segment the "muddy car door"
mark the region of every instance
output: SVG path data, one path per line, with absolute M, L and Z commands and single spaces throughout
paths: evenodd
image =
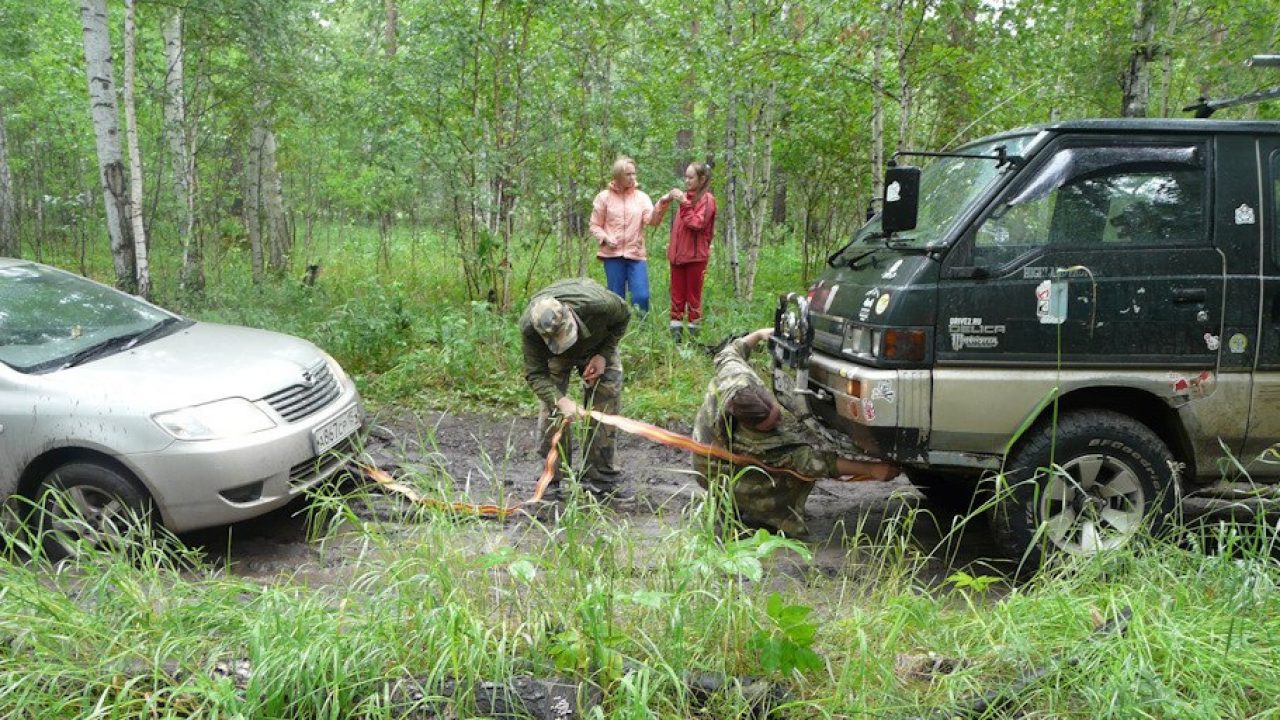
M 1261 290 L 1261 322 L 1256 337 L 1244 327 L 1223 332 L 1228 352 L 1223 359 L 1248 367 L 1257 362 L 1249 406 L 1249 423 L 1247 440 L 1240 456 L 1253 476 L 1274 477 L 1280 474 L 1280 466 L 1273 462 L 1254 462 L 1255 458 L 1280 441 L 1280 232 L 1275 213 L 1280 210 L 1280 137 L 1266 136 L 1259 139 L 1249 139 L 1248 156 L 1258 158 L 1262 165 L 1260 172 L 1252 173 L 1242 170 L 1238 173 L 1245 183 L 1260 175 L 1264 181 L 1261 188 L 1243 186 L 1236 197 L 1222 198 L 1230 227 L 1242 248 L 1255 249 L 1261 244 L 1262 253 L 1255 253 L 1262 277 L 1244 275 L 1240 282 Z
M 1182 136 L 1137 140 L 1130 136 L 1070 135 L 1057 138 L 974 223 L 945 259 L 939 290 L 934 428 L 958 428 L 957 445 L 1003 443 L 1050 388 L 1072 389 L 1061 373 L 1121 370 L 1127 384 L 1191 400 L 1212 394 L 1220 341 L 1223 293 L 1223 259 L 1211 242 L 1209 165 L 1212 148 L 1208 137 Z M 987 408 L 975 422 L 973 407 Z M 1096 376 L 1081 383 L 1097 384 Z

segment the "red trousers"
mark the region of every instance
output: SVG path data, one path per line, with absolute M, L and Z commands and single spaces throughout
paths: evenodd
M 702 318 L 702 297 L 707 261 L 670 266 L 671 272 L 670 286 L 671 304 L 670 318 L 675 324 L 686 318 L 690 325 L 694 325 Z

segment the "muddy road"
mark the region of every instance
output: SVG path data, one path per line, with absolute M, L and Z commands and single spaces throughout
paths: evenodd
M 534 417 L 496 418 L 473 414 L 432 412 L 415 415 L 403 413 L 378 417 L 369 450 L 379 464 L 413 469 L 418 478 L 453 493 L 454 499 L 511 504 L 531 496 L 544 459 L 537 455 Z M 849 548 L 885 543 L 891 534 L 900 539 L 902 524 L 910 525 L 910 546 L 927 557 L 926 575 L 939 580 L 957 569 L 990 573 L 990 566 L 1002 567 L 983 521 L 971 523 L 974 528 L 958 533 L 944 532 L 938 525 L 950 526 L 951 516 L 927 503 L 903 477 L 887 483 L 857 483 L 819 482 L 807 503 L 815 570 L 832 575 L 855 561 Z M 286 575 L 311 586 L 343 581 L 350 560 L 341 540 L 323 545 L 308 539 L 306 503 L 296 504 L 251 521 L 185 535 L 183 540 L 215 564 L 237 575 L 266 580 Z M 677 523 L 690 521 L 681 513 L 703 495 L 690 471 L 688 454 L 619 432 L 617 455 L 627 481 L 637 494 L 637 503 L 616 512 L 630 529 L 657 538 Z M 403 500 L 376 492 L 353 506 L 358 518 L 393 524 L 404 511 Z M 510 532 L 519 519 L 478 525 L 484 532 Z M 690 428 L 677 426 L 670 428 L 686 434 Z

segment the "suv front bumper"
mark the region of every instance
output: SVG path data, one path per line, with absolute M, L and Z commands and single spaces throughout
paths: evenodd
M 931 374 L 928 370 L 875 369 L 813 352 L 805 367 L 791 368 L 784 362 L 774 363 L 774 391 L 785 406 L 800 415 L 810 412 L 831 426 L 847 433 L 861 449 L 869 453 L 883 456 L 890 450 L 897 452 L 908 448 L 899 448 L 899 430 L 908 430 L 918 444 L 927 439 L 929 429 Z M 775 345 L 775 358 L 787 350 Z

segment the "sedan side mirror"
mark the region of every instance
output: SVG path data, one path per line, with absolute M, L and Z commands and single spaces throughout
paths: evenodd
M 894 166 L 886 169 L 884 181 L 884 194 L 882 206 L 881 229 L 886 234 L 895 232 L 911 230 L 917 226 L 919 203 L 919 193 L 921 169 L 911 166 Z

